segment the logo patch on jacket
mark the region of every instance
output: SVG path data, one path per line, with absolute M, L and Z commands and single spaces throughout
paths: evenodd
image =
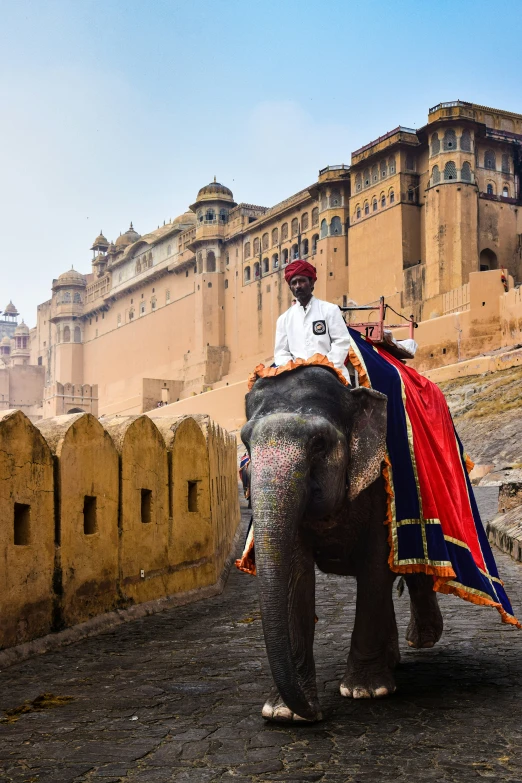
M 326 324 L 325 320 L 319 320 L 313 322 L 313 331 L 314 335 L 324 335 L 326 332 Z

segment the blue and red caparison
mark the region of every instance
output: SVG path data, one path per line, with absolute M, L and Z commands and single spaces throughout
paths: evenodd
M 388 516 L 390 552 L 389 565 L 393 571 L 403 574 L 422 572 L 433 575 L 435 591 L 455 594 L 473 603 L 493 606 L 498 609 L 504 622 L 520 627 L 500 579 L 491 549 L 482 524 L 466 468 L 466 459 L 443 394 L 437 385 L 400 361 L 353 329 L 349 329 L 352 343 L 348 357 L 358 373 L 360 384 L 371 387 L 387 395 L 387 444 L 388 458 L 384 473 L 388 496 Z

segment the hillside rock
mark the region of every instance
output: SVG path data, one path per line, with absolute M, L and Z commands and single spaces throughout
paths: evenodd
M 522 368 L 518 367 L 485 375 L 461 378 L 438 384 L 445 396 L 454 420 L 457 431 L 466 451 L 476 463 L 490 465 L 496 470 L 507 468 L 522 468 Z

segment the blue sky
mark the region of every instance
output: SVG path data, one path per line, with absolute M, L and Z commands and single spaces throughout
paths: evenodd
M 231 187 L 237 200 L 269 206 L 315 181 L 319 167 L 350 161 L 351 151 L 400 124 L 416 128 L 426 124 L 429 106 L 457 98 L 522 113 L 520 46 L 522 3 L 461 0 L 354 2 L 350 0 L 264 0 L 0 0 L 0 149 L 1 309 L 11 297 L 28 323 L 34 326 L 37 304 L 50 296 L 50 281 L 72 265 L 84 273 L 90 271 L 90 245 L 100 229 L 112 240 L 132 222 L 141 234 L 186 210 L 200 188 L 214 177 Z

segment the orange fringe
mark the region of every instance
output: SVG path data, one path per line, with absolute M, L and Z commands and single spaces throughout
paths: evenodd
M 465 461 L 465 465 L 468 475 L 470 474 L 476 464 L 473 461 L 467 453 L 464 454 Z
M 350 385 L 348 381 L 340 370 L 333 365 L 324 355 L 317 353 L 310 358 L 306 360 L 299 358 L 295 360 L 290 360 L 287 364 L 277 367 L 267 367 L 263 364 L 258 364 L 248 378 L 248 390 L 250 391 L 258 378 L 274 377 L 285 372 L 291 371 L 304 366 L 323 366 L 328 367 L 334 371 L 337 375 L 339 380 L 346 386 Z
M 361 362 L 359 358 L 352 348 L 350 347 L 348 355 L 348 358 L 350 362 L 355 368 L 358 374 L 359 380 L 359 384 L 367 388 L 371 388 L 371 384 L 368 376 L 364 367 Z
M 467 601 L 476 605 L 485 605 L 493 607 L 497 609 L 501 616 L 502 622 L 512 625 L 522 630 L 522 624 L 513 616 L 507 613 L 501 604 L 485 597 L 468 592 L 465 588 L 460 588 L 454 585 L 449 585 L 445 579 L 436 579 L 434 583 L 434 591 L 446 594 L 453 594 Z

